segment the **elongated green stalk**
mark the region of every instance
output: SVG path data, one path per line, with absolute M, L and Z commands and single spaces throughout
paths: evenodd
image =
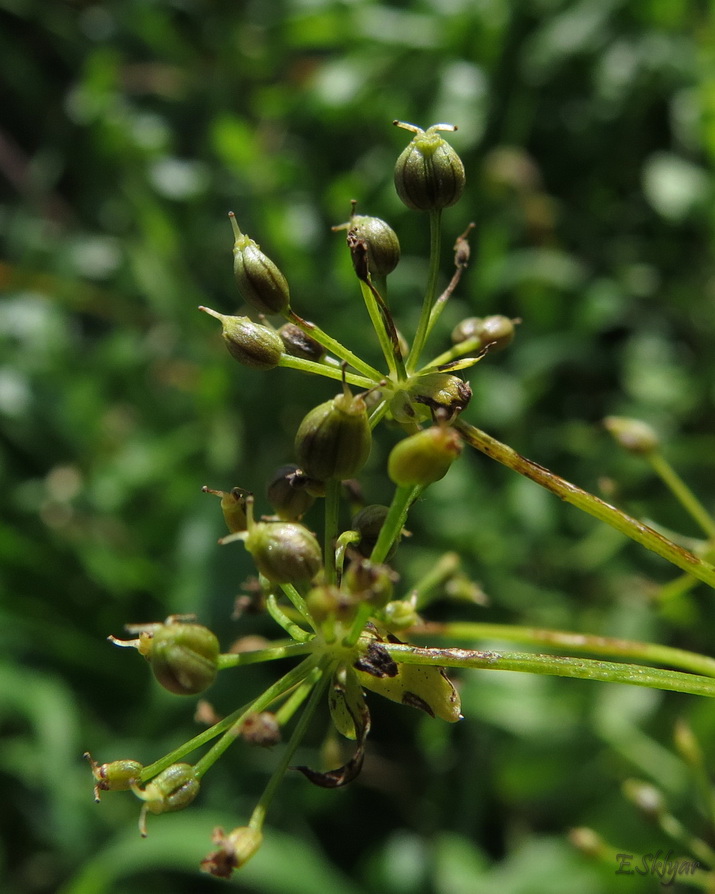
M 140 775 L 140 781 L 142 785 L 171 765 L 179 761 L 208 742 L 242 722 L 243 718 L 257 710 L 264 710 L 256 707 L 255 699 L 237 709 L 225 718 L 197 735 L 155 762 L 144 767 Z M 296 679 L 284 687 L 281 685 L 290 674 L 283 676 L 271 689 L 281 689 L 272 698 L 277 698 L 297 684 L 310 670 L 310 666 L 316 662 L 315 656 L 311 656 L 289 673 L 295 675 Z
M 715 678 L 639 665 L 626 664 L 588 659 L 514 652 L 480 651 L 452 648 L 423 648 L 402 644 L 384 643 L 383 647 L 396 662 L 414 665 L 473 668 L 514 671 L 634 685 L 680 692 L 715 698 Z
M 438 636 L 453 640 L 473 642 L 478 639 L 497 640 L 526 643 L 537 646 L 562 647 L 573 651 L 635 659 L 673 667 L 703 675 L 715 677 L 715 659 L 697 653 L 658 644 L 608 637 L 531 627 L 473 622 L 429 623 L 412 631 L 415 636 Z
M 390 507 L 370 557 L 371 561 L 376 564 L 384 562 L 393 544 L 400 535 L 405 523 L 409 509 L 412 504 L 422 490 L 422 486 L 405 485 L 397 487 Z
M 242 666 L 290 657 L 294 657 L 307 654 L 313 650 L 311 646 L 301 642 L 292 642 L 284 644 L 246 652 L 221 654 L 218 659 L 218 670 Z
M 460 419 L 455 426 L 468 444 L 488 456 L 539 484 L 562 499 L 614 528 L 710 586 L 715 588 L 715 566 L 701 559 L 664 537 L 653 529 L 593 495 L 570 483 L 541 466 L 527 459 L 508 446 Z
M 296 749 L 304 737 L 309 723 L 320 701 L 331 675 L 330 668 L 323 667 L 318 669 L 319 677 L 315 684 L 309 700 L 295 727 L 285 750 L 249 820 L 249 826 L 260 831 L 263 825 L 267 811 L 278 787 L 290 764 Z
M 239 734 L 241 726 L 249 715 L 265 710 L 273 701 L 303 681 L 316 665 L 320 659 L 315 655 L 311 655 L 302 662 L 278 680 L 253 701 L 250 705 L 223 734 L 221 738 L 194 766 L 195 778 L 200 779 L 231 745 Z
M 266 600 L 266 608 L 269 614 L 274 621 L 287 632 L 292 639 L 300 643 L 304 643 L 313 638 L 313 635 L 296 623 L 284 613 L 278 604 L 274 594 L 270 593 Z
M 325 580 L 328 585 L 333 585 L 337 582 L 336 559 L 336 542 L 338 535 L 339 517 L 341 482 L 337 479 L 331 479 L 326 482 L 324 530 L 324 566 Z
M 305 320 L 291 310 L 286 314 L 288 320 L 296 325 L 303 331 L 321 344 L 324 348 L 350 365 L 359 373 L 371 380 L 373 384 L 380 382 L 384 376 L 381 372 L 371 366 L 321 329 L 315 324 Z
M 367 388 L 373 387 L 375 383 L 374 379 L 348 372 L 343 373 L 342 368 L 337 366 L 329 366 L 305 359 L 283 354 L 280 359 L 279 366 L 294 369 L 314 375 L 318 375 L 338 381 L 346 381 L 350 384 L 358 387 Z
M 303 597 L 293 584 L 284 583 L 279 585 L 283 592 L 296 609 L 314 630 L 315 628 L 315 623 L 311 613 L 307 606 Z
M 429 332 L 430 316 L 435 301 L 441 249 L 441 209 L 429 211 L 430 229 L 430 248 L 428 281 L 417 329 L 406 364 L 408 374 L 413 373 L 416 369 Z
M 715 521 L 692 491 L 660 452 L 656 451 L 647 455 L 646 459 L 654 470 L 667 486 L 685 509 L 702 529 L 708 539 L 715 542 Z
M 365 281 L 360 280 L 360 285 L 361 291 L 371 322 L 390 373 L 395 373 L 396 369 L 394 356 L 389 337 L 384 326 L 381 311 L 370 287 Z

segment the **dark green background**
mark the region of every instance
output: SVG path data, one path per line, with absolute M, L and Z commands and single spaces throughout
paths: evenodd
M 432 0 L 376 3 L 369 0 L 116 0 L 99 4 L 53 0 L 0 0 L 0 285 L 0 416 L 2 499 L 0 538 L 0 877 L 11 894 L 161 894 L 220 890 L 195 870 L 214 826 L 243 824 L 276 759 L 239 746 L 208 775 L 201 797 L 188 812 L 151 820 L 146 842 L 136 832 L 137 801 L 119 794 L 93 805 L 84 749 L 104 760 L 130 756 L 148 763 L 194 733 L 193 704 L 159 691 L 140 659 L 105 642 L 125 625 L 195 610 L 228 644 L 244 632 L 273 632 L 260 620 L 230 621 L 232 602 L 251 566 L 240 547 L 217 549 L 221 514 L 200 486 L 261 488 L 273 466 L 291 459 L 292 431 L 305 412 L 336 389 L 281 369 L 263 375 L 236 366 L 222 349 L 215 322 L 195 311 L 200 303 L 228 313 L 240 308 L 231 275 L 229 209 L 288 275 L 296 310 L 376 360 L 343 240 L 329 228 L 348 219 L 351 199 L 390 222 L 402 240 L 403 259 L 390 288 L 400 327 L 414 331 L 426 271 L 426 221 L 400 205 L 392 187 L 392 166 L 408 137 L 391 120 L 458 123 L 452 142 L 465 161 L 468 183 L 464 200 L 445 214 L 445 277 L 453 238 L 475 220 L 474 260 L 433 341 L 437 351 L 462 316 L 502 312 L 524 320 L 509 351 L 488 358 L 470 373 L 475 396 L 465 416 L 549 468 L 637 513 L 695 538 L 699 531 L 641 462 L 618 454 L 598 424 L 605 414 L 639 415 L 659 428 L 670 459 L 712 507 L 715 304 L 712 161 L 715 154 L 715 23 L 710 3 L 691 0 Z M 565 841 L 570 826 L 592 825 L 620 851 L 648 853 L 673 844 L 621 796 L 620 783 L 631 775 L 655 780 L 693 833 L 710 834 L 671 742 L 674 717 L 688 715 L 711 756 L 715 732 L 712 705 L 691 698 L 563 680 L 476 672 L 462 677 L 465 721 L 453 729 L 373 697 L 373 729 L 364 774 L 350 789 L 327 793 L 289 775 L 271 812 L 264 850 L 231 884 L 239 890 L 296 894 L 310 891 L 547 894 L 651 891 L 656 883 L 592 865 Z M 658 586 L 677 575 L 665 564 L 482 457 L 468 456 L 418 506 L 397 565 L 407 587 L 445 550 L 455 547 L 491 599 L 488 607 L 436 608 L 434 615 L 543 625 L 662 641 L 710 652 L 714 617 L 711 594 L 702 586 L 668 612 L 658 607 Z M 272 679 L 270 668 L 229 673 L 210 697 L 226 713 Z M 364 484 L 370 500 L 386 499 L 382 464 L 392 435 L 375 448 Z M 302 757 L 317 763 L 322 727 L 318 722 Z

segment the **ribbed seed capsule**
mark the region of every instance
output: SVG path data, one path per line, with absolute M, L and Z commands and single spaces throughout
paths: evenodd
M 400 260 L 400 247 L 398 238 L 394 230 L 384 221 L 376 217 L 361 215 L 353 215 L 347 225 L 349 229 L 348 238 L 356 239 L 365 244 L 367 248 L 368 270 L 371 276 L 382 277 L 386 276 L 394 270 Z
M 425 130 L 413 125 L 395 121 L 396 125 L 415 133 L 412 141 L 398 158 L 394 174 L 397 193 L 406 206 L 415 210 L 431 211 L 441 209 L 455 204 L 463 193 L 466 180 L 464 166 L 456 151 L 440 136 L 440 131 L 454 131 L 457 127 L 446 124 L 436 124 Z
M 515 334 L 515 321 L 503 315 L 492 315 L 484 318 L 472 317 L 462 320 L 453 330 L 451 336 L 453 343 L 459 344 L 471 338 L 479 338 L 479 347 L 490 346 L 491 351 L 502 350 L 510 344 Z
M 279 518 L 288 521 L 298 521 L 315 502 L 315 498 L 308 490 L 308 480 L 296 464 L 288 464 L 278 468 L 270 480 L 267 489 L 267 497 Z
M 95 800 L 100 801 L 100 791 L 125 791 L 130 789 L 132 784 L 139 780 L 143 765 L 132 759 L 123 759 L 101 764 L 93 760 L 90 754 L 86 752 L 85 757 L 89 762 L 96 782 L 94 789 Z
M 285 352 L 294 357 L 320 362 L 325 355 L 326 351 L 322 345 L 296 325 L 292 323 L 285 323 L 278 331 L 278 335 L 283 343 Z
M 391 451 L 388 462 L 388 473 L 391 480 L 400 486 L 428 485 L 441 479 L 447 472 L 453 461 L 460 455 L 463 444 L 455 429 L 442 425 L 424 429 L 400 441 Z
M 278 333 L 266 326 L 251 321 L 248 317 L 225 315 L 200 305 L 199 309 L 219 320 L 222 326 L 222 335 L 230 354 L 243 365 L 255 369 L 272 369 L 278 365 L 284 350 L 284 345 Z
M 347 389 L 343 393 L 311 410 L 303 419 L 296 435 L 295 448 L 299 465 L 309 478 L 325 481 L 329 479 L 343 480 L 355 476 L 364 465 L 370 454 L 372 438 L 365 401 L 359 396 L 352 396 Z
M 251 554 L 259 572 L 270 581 L 276 583 L 298 583 L 312 580 L 322 567 L 322 555 L 320 546 L 311 532 L 301 524 L 288 522 L 256 522 L 250 527 L 248 535 L 244 542 L 246 548 Z
M 264 314 L 283 314 L 290 308 L 289 287 L 286 278 L 272 260 L 265 255 L 255 241 L 241 232 L 234 216 L 231 212 L 230 218 L 235 238 L 233 251 L 234 261 L 234 273 L 239 290 L 245 301 Z
M 160 773 L 142 789 L 132 785 L 133 792 L 145 802 L 140 818 L 140 833 L 146 838 L 146 812 L 157 814 L 168 812 L 174 812 L 185 808 L 194 800 L 198 793 L 200 784 L 196 776 L 194 767 L 185 763 L 178 763 L 170 766 Z
M 157 628 L 150 637 L 146 637 L 140 650 L 145 654 L 159 683 L 170 692 L 181 695 L 194 695 L 204 691 L 214 682 L 218 671 L 219 644 L 215 635 L 207 628 L 197 624 L 181 623 L 170 623 Z

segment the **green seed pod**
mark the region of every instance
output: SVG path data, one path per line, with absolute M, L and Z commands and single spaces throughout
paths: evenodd
M 292 323 L 286 323 L 278 330 L 278 334 L 283 344 L 285 352 L 292 356 L 317 362 L 322 360 L 326 352 L 325 348 L 316 340 L 306 333 L 298 326 Z
M 89 761 L 93 775 L 96 781 L 94 788 L 95 801 L 100 801 L 100 791 L 125 791 L 130 789 L 133 782 L 135 783 L 139 780 L 143 765 L 136 761 L 127 759 L 118 760 L 100 765 L 92 759 L 91 754 L 85 753 L 85 758 Z
M 394 230 L 384 221 L 379 218 L 361 215 L 353 215 L 349 221 L 348 244 L 355 239 L 367 247 L 368 272 L 374 277 L 385 277 L 394 270 L 400 260 L 400 247 L 398 238 Z
M 204 691 L 214 682 L 218 669 L 219 644 L 215 635 L 207 628 L 200 625 L 187 623 L 171 623 L 158 627 L 151 637 L 146 639 L 143 651 L 151 665 L 154 674 L 158 682 L 169 691 L 181 695 L 194 695 Z
M 214 490 L 204 486 L 202 492 L 213 494 L 221 498 L 221 507 L 225 521 L 230 532 L 234 533 L 247 530 L 246 501 L 248 494 L 242 488 L 236 487 L 228 492 L 218 490 Z
M 343 577 L 342 587 L 354 596 L 357 600 L 370 602 L 374 606 L 382 607 L 388 603 L 392 597 L 394 583 L 396 579 L 395 573 L 386 565 L 374 564 L 368 559 L 356 559 L 351 561 Z
M 355 514 L 351 523 L 351 528 L 360 534 L 360 540 L 353 545 L 362 556 L 369 558 L 376 543 L 388 512 L 388 507 L 378 504 L 372 504 L 364 507 Z
M 251 321 L 248 317 L 225 315 L 200 305 L 199 309 L 218 319 L 222 325 L 222 334 L 229 352 L 242 365 L 256 369 L 272 369 L 278 365 L 284 350 L 284 345 L 278 333 L 266 326 Z
M 270 581 L 274 583 L 298 583 L 312 580 L 322 567 L 322 555 L 320 547 L 314 535 L 303 526 L 297 523 L 287 522 L 257 522 L 249 529 L 249 533 L 245 541 L 245 547 L 251 553 L 259 572 Z
M 406 388 L 396 391 L 390 402 L 390 410 L 394 419 L 402 424 L 428 419 L 436 413 L 443 413 L 446 419 L 452 419 L 466 408 L 472 396 L 471 387 L 459 377 L 446 373 L 430 373 L 411 377 Z
M 515 321 L 503 315 L 493 315 L 485 318 L 471 317 L 461 321 L 453 330 L 451 336 L 453 343 L 458 344 L 472 338 L 478 338 L 480 347 L 490 346 L 490 351 L 502 350 L 513 340 L 515 333 Z
M 315 502 L 315 498 L 308 490 L 309 481 L 296 464 L 287 464 L 278 468 L 270 480 L 267 489 L 267 497 L 279 518 L 286 521 L 298 521 Z
M 461 454 L 462 442 L 457 432 L 448 426 L 432 426 L 402 440 L 391 451 L 388 462 L 388 473 L 391 480 L 400 486 L 428 485 L 441 479 L 447 472 L 453 461 Z
M 232 211 L 229 215 L 235 238 L 233 251 L 234 261 L 234 274 L 241 294 L 245 301 L 264 314 L 284 314 L 290 308 L 290 299 L 288 283 L 279 268 L 261 250 L 255 241 L 241 233 Z
M 194 800 L 199 790 L 199 781 L 196 777 L 194 766 L 184 763 L 178 763 L 168 767 L 147 784 L 143 790 L 133 785 L 133 792 L 145 802 L 140 818 L 140 829 L 142 836 L 146 838 L 146 813 L 158 814 L 182 810 Z
M 653 428 L 646 423 L 639 420 L 629 418 L 610 416 L 603 420 L 604 426 L 622 448 L 634 454 L 644 456 L 654 453 L 659 449 L 660 445 L 659 437 Z
M 356 603 L 347 592 L 340 588 L 330 585 L 319 585 L 311 589 L 306 598 L 306 602 L 312 618 L 320 625 L 328 618 L 335 618 L 343 622 L 351 620 L 355 616 Z
M 398 158 L 395 169 L 395 187 L 400 198 L 410 209 L 426 211 L 438 210 L 455 204 L 463 193 L 466 181 L 464 167 L 457 153 L 440 135 L 440 131 L 455 131 L 456 126 L 444 124 L 433 125 L 425 131 L 413 125 L 395 121 L 396 125 L 408 130 L 415 134 L 411 142 Z
M 295 449 L 300 466 L 308 477 L 322 481 L 333 479 L 345 480 L 357 474 L 367 461 L 371 448 L 372 436 L 365 403 L 361 396 L 353 397 L 347 389 L 343 393 L 311 410 L 303 419 L 296 434 Z

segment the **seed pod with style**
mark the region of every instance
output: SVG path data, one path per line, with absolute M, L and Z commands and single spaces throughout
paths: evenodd
M 320 546 L 313 534 L 301 524 L 290 522 L 256 522 L 249 527 L 249 533 L 243 544 L 251 554 L 258 570 L 265 578 L 274 583 L 289 583 L 294 584 L 309 581 L 319 572 L 322 566 L 322 554 Z
M 181 695 L 194 695 L 204 691 L 214 682 L 218 671 L 219 643 L 215 635 L 207 628 L 198 624 L 184 623 L 170 623 L 158 627 L 151 636 L 143 638 L 140 650 L 147 659 L 158 682 L 170 692 Z
M 361 215 L 353 215 L 347 225 L 348 229 L 348 241 L 356 240 L 364 244 L 367 249 L 368 272 L 374 277 L 385 277 L 395 269 L 400 259 L 400 247 L 398 238 L 394 230 L 384 221 L 376 217 Z
M 284 344 L 277 332 L 264 325 L 253 322 L 248 317 L 225 315 L 200 305 L 200 310 L 218 319 L 222 326 L 222 335 L 230 354 L 243 365 L 251 368 L 267 370 L 278 366 L 284 350 Z
M 399 157 L 396 164 L 394 176 L 397 193 L 405 205 L 413 210 L 431 211 L 438 210 L 455 204 L 463 193 L 466 180 L 464 166 L 456 151 L 440 136 L 440 132 L 457 130 L 454 125 L 436 124 L 425 130 L 411 124 L 395 121 L 395 125 L 415 133 L 412 141 Z
M 325 348 L 315 339 L 306 333 L 299 327 L 293 323 L 285 323 L 278 331 L 278 335 L 283 343 L 285 352 L 292 356 L 317 362 L 321 361 L 326 353 Z
M 288 521 L 298 521 L 315 502 L 315 498 L 308 490 L 309 481 L 296 464 L 286 464 L 277 469 L 268 483 L 267 492 L 268 499 L 279 518 Z
M 265 255 L 255 241 L 241 232 L 236 221 L 235 216 L 232 211 L 229 215 L 235 238 L 233 251 L 234 261 L 234 273 L 239 290 L 244 300 L 260 312 L 266 314 L 284 314 L 289 310 L 290 304 L 289 286 L 285 277 L 272 260 Z
M 372 436 L 365 402 L 361 396 L 353 396 L 347 388 L 333 399 L 317 406 L 306 415 L 300 425 L 295 440 L 295 449 L 299 465 L 309 478 L 325 481 L 331 479 L 343 480 L 355 476 L 367 461 L 371 450 Z
M 170 766 L 161 772 L 141 790 L 133 784 L 132 789 L 137 796 L 145 802 L 140 818 L 139 824 L 142 837 L 146 837 L 146 813 L 158 814 L 182 810 L 194 800 L 198 793 L 200 784 L 195 772 L 195 768 L 187 763 L 177 763 Z

